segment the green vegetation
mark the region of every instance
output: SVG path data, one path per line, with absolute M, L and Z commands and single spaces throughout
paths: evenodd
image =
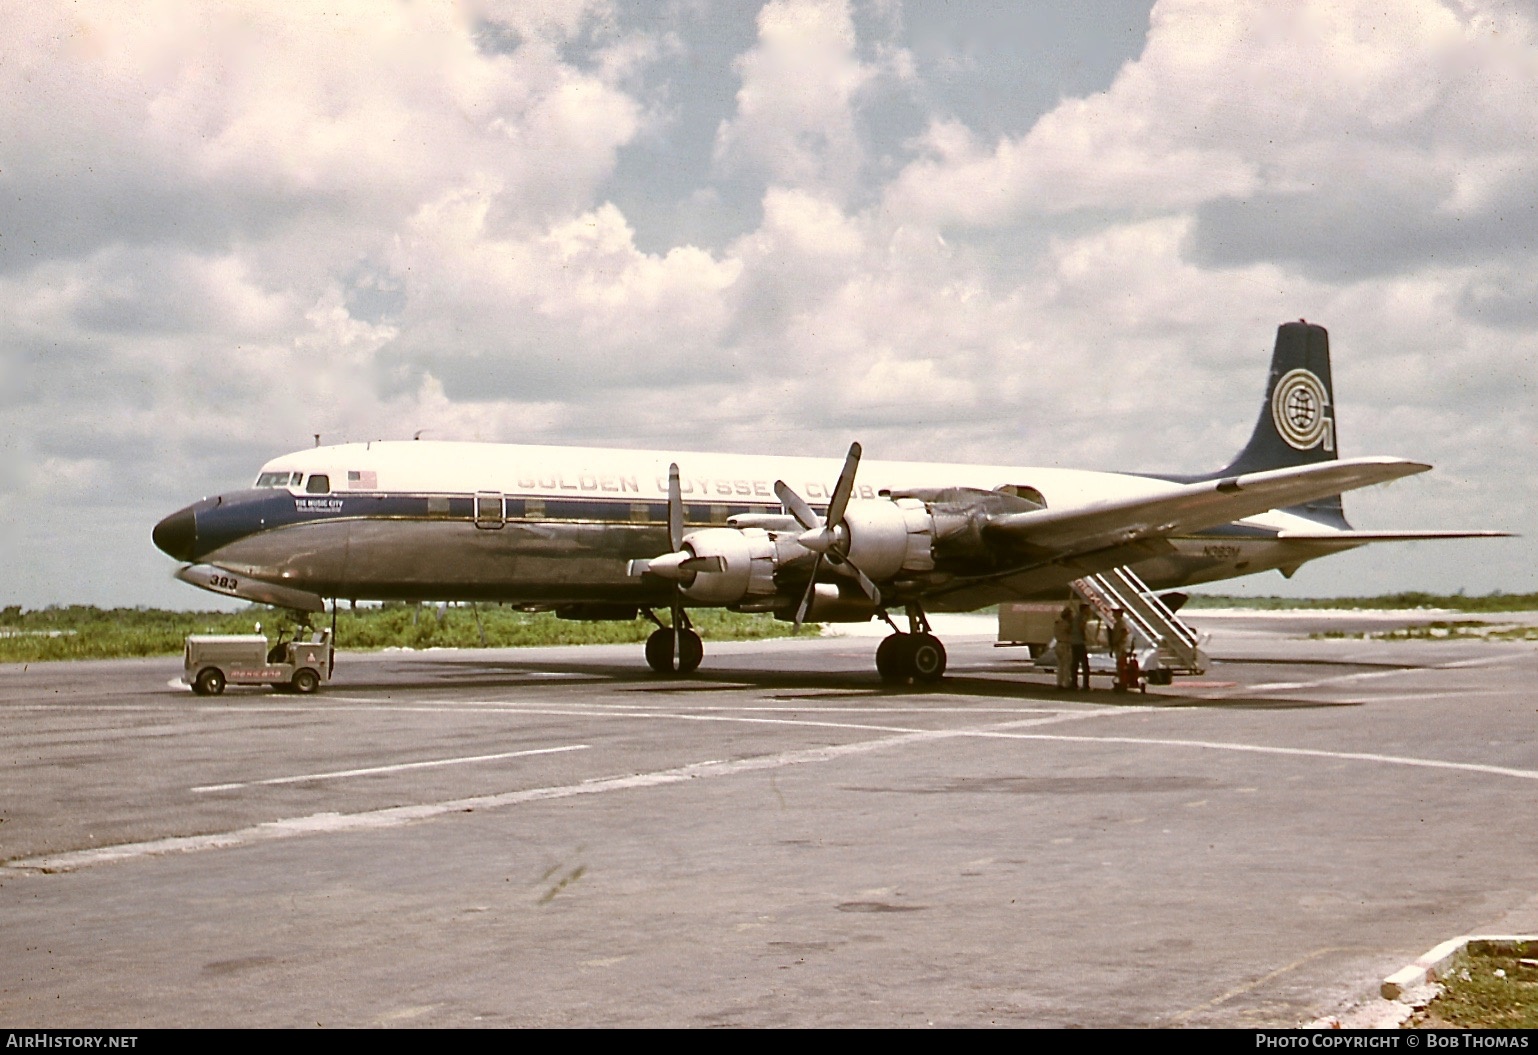
M 1538 641 L 1538 626 L 1471 620 L 1446 621 L 1436 620 L 1417 626 L 1397 628 L 1392 630 L 1360 632 L 1328 631 L 1309 635 L 1317 639 L 1345 638 L 1383 640 L 1465 640 Z
M 12 605 L 0 610 L 0 663 L 164 655 L 181 653 L 185 636 L 195 633 L 250 634 L 259 622 L 269 638 L 295 623 L 288 611 L 255 605 L 237 612 L 183 612 L 144 608 L 103 610 L 88 606 L 51 607 L 30 612 Z M 654 626 L 643 619 L 621 622 L 577 622 L 562 620 L 549 613 L 528 613 L 497 605 L 445 607 L 391 604 L 338 612 L 338 646 L 351 651 L 397 647 L 494 647 L 643 642 Z M 788 636 L 792 627 L 765 615 L 745 615 L 713 609 L 691 610 L 690 618 L 706 641 Z M 329 626 L 330 615 L 315 615 L 314 626 Z
M 293 621 L 286 611 L 257 605 L 238 612 L 187 612 L 139 608 L 103 609 L 74 605 L 24 611 L 17 605 L 0 609 L 0 663 L 163 655 L 180 653 L 185 636 L 192 633 L 251 633 L 259 621 L 270 638 Z M 340 612 L 337 639 L 345 649 L 535 646 L 539 645 L 642 642 L 651 631 L 651 623 L 641 619 L 625 622 L 572 622 L 492 604 L 447 607 L 390 604 Z M 1307 609 L 1348 609 L 1371 610 L 1433 608 L 1482 613 L 1538 611 L 1538 594 L 1493 594 L 1477 597 L 1409 592 L 1370 598 L 1299 599 L 1192 594 L 1188 608 Z M 689 614 L 707 641 L 787 636 L 791 626 L 766 616 L 736 614 L 714 609 L 697 609 Z M 1372 635 L 1388 638 L 1448 638 L 1471 637 L 1500 640 L 1538 640 L 1538 627 L 1454 621 Z M 330 621 L 328 615 L 315 617 L 317 626 Z
M 1412 591 L 1373 597 L 1312 598 L 1250 597 L 1191 593 L 1186 607 L 1191 609 L 1208 608 L 1231 608 L 1273 610 L 1325 610 L 1336 609 L 1391 610 L 1428 608 L 1481 613 L 1529 611 L 1538 611 L 1538 594 L 1508 594 L 1497 592 L 1482 596 L 1440 595 Z
M 1529 1029 L 1538 1028 L 1538 942 L 1475 941 L 1470 943 L 1449 974 L 1441 980 L 1442 992 L 1422 1011 L 1418 1012 L 1406 1025 L 1421 1028 L 1490 1028 Z

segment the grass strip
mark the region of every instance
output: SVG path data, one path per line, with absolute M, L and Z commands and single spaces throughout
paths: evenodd
M 100 609 L 89 606 L 71 605 L 24 611 L 18 605 L 0 609 L 0 661 L 13 663 L 168 655 L 180 653 L 187 634 L 251 634 L 259 624 L 269 638 L 296 624 L 288 611 L 256 605 L 236 612 L 190 612 L 145 608 Z M 563 620 L 550 613 L 531 613 L 495 604 L 438 606 L 403 604 L 340 610 L 336 635 L 339 647 L 356 652 L 390 647 L 429 648 L 510 647 L 643 642 L 655 627 L 646 620 L 583 622 Z M 789 636 L 792 626 L 766 615 L 747 615 L 714 609 L 690 610 L 690 619 L 705 640 L 733 640 Z M 330 615 L 315 615 L 315 627 L 329 626 Z

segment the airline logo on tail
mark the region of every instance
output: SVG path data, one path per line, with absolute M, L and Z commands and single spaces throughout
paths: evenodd
M 1335 447 L 1332 409 L 1327 388 L 1317 375 L 1308 369 L 1298 368 L 1285 373 L 1274 386 L 1271 402 L 1271 416 L 1277 432 L 1288 445 L 1298 450 L 1307 450 L 1322 444 L 1324 451 L 1333 452 Z

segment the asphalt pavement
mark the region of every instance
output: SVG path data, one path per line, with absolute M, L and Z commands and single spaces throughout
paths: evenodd
M 873 640 L 851 637 L 712 644 L 696 678 L 651 676 L 637 646 L 340 654 L 337 680 L 312 698 L 245 689 L 201 699 L 177 684 L 178 658 L 0 667 L 0 1019 L 10 1027 L 299 1026 L 1259 1026 L 1304 1024 L 1370 998 L 1386 975 L 1454 934 L 1538 931 L 1537 649 L 1530 643 L 1321 639 L 1311 634 L 1383 629 L 1411 616 L 1196 615 L 1216 662 L 1206 676 L 1140 694 L 1059 693 L 1019 649 L 994 648 L 984 623 L 944 625 L 951 672 L 938 687 L 883 688 L 872 669 Z

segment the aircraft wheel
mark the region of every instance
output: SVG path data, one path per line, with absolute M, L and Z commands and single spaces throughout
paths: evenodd
M 306 668 L 295 671 L 290 683 L 294 691 L 300 694 L 312 694 L 319 688 L 319 678 L 315 671 Z
M 939 639 L 930 634 L 923 633 L 911 636 L 912 640 L 907 647 L 907 664 L 914 678 L 920 682 L 935 682 L 941 679 L 946 668 L 947 656 L 943 645 Z
M 697 670 L 703 659 L 704 652 L 703 643 L 697 632 L 687 628 L 682 631 L 679 650 L 679 674 L 690 674 Z
M 662 628 L 655 631 L 648 637 L 645 647 L 645 654 L 648 664 L 656 673 L 663 674 L 672 673 L 673 633 L 671 629 Z
M 226 680 L 222 673 L 217 668 L 204 668 L 197 676 L 192 685 L 193 691 L 199 695 L 220 695 L 224 691 Z
M 895 633 L 884 638 L 878 646 L 875 659 L 878 674 L 884 682 L 895 682 L 904 681 L 909 675 L 904 655 L 908 635 Z
M 645 653 L 649 666 L 659 674 L 674 674 L 674 631 L 670 628 L 660 628 L 652 633 L 646 642 Z M 677 674 L 688 674 L 694 672 L 703 660 L 703 644 L 698 634 L 691 629 L 684 629 L 679 644 Z

